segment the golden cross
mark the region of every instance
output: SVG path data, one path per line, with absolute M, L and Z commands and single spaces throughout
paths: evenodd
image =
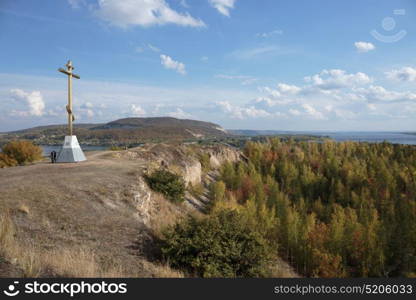
M 72 111 L 72 77 L 77 78 L 75 79 L 80 79 L 80 76 L 77 75 L 72 73 L 74 69 L 73 65 L 72 67 L 72 62 L 69 60 L 66 65 L 67 69 L 59 68 L 58 71 L 68 75 L 68 104 L 66 107 L 66 109 L 68 113 L 68 121 L 69 135 L 72 136 L 73 134 L 73 128 L 72 124 L 75 119 L 74 115 Z

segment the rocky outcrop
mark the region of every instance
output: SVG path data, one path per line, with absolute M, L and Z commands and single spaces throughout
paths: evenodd
M 159 168 L 166 168 L 182 176 L 187 186 L 198 186 L 205 191 L 197 197 L 188 192 L 186 198 L 188 207 L 202 211 L 209 201 L 207 196 L 209 183 L 214 180 L 218 173 L 218 169 L 226 162 L 235 162 L 240 160 L 243 155 L 240 150 L 226 145 L 198 146 L 194 145 L 154 144 L 150 144 L 126 151 L 121 151 L 114 154 L 119 158 L 123 158 L 134 161 L 142 161 L 146 173 Z M 141 177 L 134 193 L 134 203 L 141 219 L 144 223 L 148 223 L 150 219 L 152 202 L 151 197 L 151 192 L 143 181 Z M 204 170 L 200 158 L 204 157 L 206 162 L 207 155 L 209 158 L 210 171 Z

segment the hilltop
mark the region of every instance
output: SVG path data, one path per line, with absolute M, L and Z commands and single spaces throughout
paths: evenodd
M 156 117 L 152 118 L 129 118 L 121 119 L 102 124 L 77 124 L 74 126 L 77 137 L 84 145 L 125 145 L 132 146 L 147 142 L 172 141 L 178 141 L 213 138 L 214 137 L 223 137 L 228 134 L 221 126 L 213 123 L 193 120 L 179 119 L 168 117 Z M 42 145 L 60 145 L 67 132 L 66 125 L 47 125 L 16 131 L 4 133 L 0 135 L 0 145 L 14 139 L 26 139 Z
M 0 246 L 0 252 L 7 250 L 9 258 L 3 261 L 0 254 L 0 274 L 7 277 L 36 276 L 44 277 L 57 276 L 86 276 L 183 277 L 182 273 L 160 263 L 155 257 L 158 250 L 155 245 L 162 228 L 175 223 L 189 215 L 201 216 L 210 200 L 207 196 L 209 184 L 214 180 L 218 173 L 218 168 L 226 162 L 236 162 L 242 158 L 242 153 L 238 150 L 222 145 L 202 146 L 171 143 L 149 144 L 144 146 L 121 151 L 102 151 L 86 152 L 88 161 L 77 164 L 53 164 L 42 162 L 27 166 L 0 169 L 0 212 L 8 211 L 11 219 L 17 228 L 10 246 Z M 150 190 L 144 180 L 143 175 L 161 166 L 162 162 L 168 168 L 182 175 L 187 185 L 187 191 L 184 204 L 174 204 L 160 194 Z M 285 275 L 296 276 L 286 263 L 279 261 L 280 268 Z M 4 227 L 0 219 L 0 241 L 5 238 Z M 192 191 L 192 187 L 200 186 L 204 189 L 196 196 Z M 209 160 L 201 164 L 203 156 Z

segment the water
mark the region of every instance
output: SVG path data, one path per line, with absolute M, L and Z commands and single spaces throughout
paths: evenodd
M 378 143 L 385 141 L 395 144 L 399 144 L 416 145 L 416 135 L 405 134 L 401 133 L 387 132 L 312 132 L 314 133 L 309 132 L 309 134 L 317 135 L 328 136 L 338 142 L 347 141 L 365 142 Z
M 51 151 L 56 151 L 58 154 L 62 147 L 63 146 L 57 146 L 41 145 L 40 147 L 42 148 L 43 152 L 43 156 L 49 156 Z M 85 151 L 97 151 L 108 150 L 109 148 L 109 146 L 81 146 L 82 150 Z

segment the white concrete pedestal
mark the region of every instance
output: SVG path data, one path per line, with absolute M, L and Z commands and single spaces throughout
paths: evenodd
M 69 163 L 85 161 L 86 159 L 84 154 L 78 142 L 77 138 L 74 134 L 73 136 L 65 136 L 65 138 L 63 146 L 59 153 L 58 152 L 57 161 L 59 163 Z

